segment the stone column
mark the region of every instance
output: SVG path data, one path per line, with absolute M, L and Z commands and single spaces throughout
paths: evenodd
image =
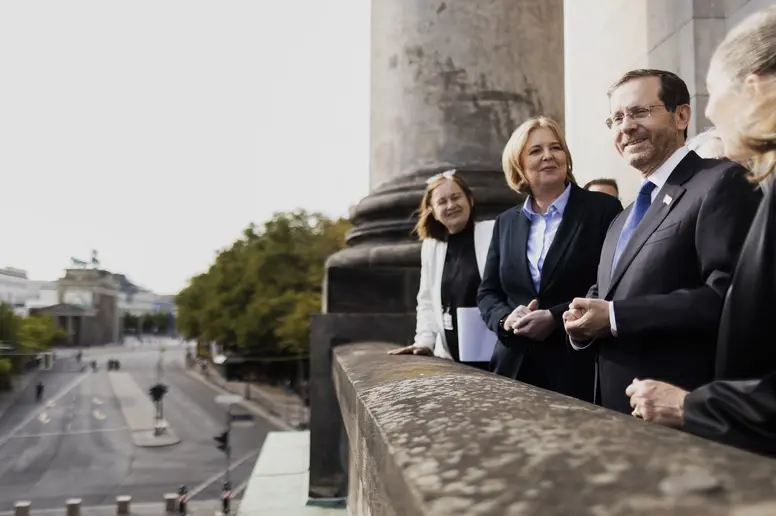
M 376 0 L 371 3 L 371 139 L 370 192 L 350 214 L 355 227 L 348 239 L 348 248 L 328 258 L 324 289 L 323 316 L 313 319 L 311 377 L 316 384 L 311 393 L 311 459 L 310 492 L 313 497 L 343 496 L 341 461 L 337 445 L 341 424 L 331 378 L 331 347 L 340 343 L 378 339 L 401 343 L 410 343 L 414 331 L 416 298 L 419 276 L 419 241 L 410 233 L 414 224 L 413 213 L 418 207 L 428 176 L 454 167 L 474 189 L 478 218 L 490 218 L 521 201 L 506 185 L 501 168 L 501 153 L 512 131 L 527 118 L 544 113 L 563 123 L 564 102 L 563 27 L 563 0 Z

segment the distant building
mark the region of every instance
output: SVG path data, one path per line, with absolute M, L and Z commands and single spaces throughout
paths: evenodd
M 55 282 L 39 284 L 36 296 L 28 304 L 30 314 L 50 315 L 68 335 L 68 344 L 79 347 L 95 346 L 119 342 L 120 312 L 118 305 L 121 285 L 111 272 L 98 269 L 67 269 L 64 276 Z
M 55 281 L 30 281 L 25 279 L 25 287 L 20 310 L 27 314 L 45 314 L 54 318 L 60 327 L 68 333 L 70 346 L 92 346 L 118 342 L 123 331 L 122 325 L 124 313 L 139 317 L 147 314 L 162 313 L 175 313 L 174 296 L 162 296 L 134 284 L 124 275 L 96 268 L 66 269 L 65 276 Z M 5 292 L 0 289 L 0 296 Z
M 25 305 L 30 295 L 29 288 L 29 281 L 26 271 L 11 267 L 0 268 L 0 302 L 4 302 L 14 308 L 17 313 L 21 314 L 25 313 Z

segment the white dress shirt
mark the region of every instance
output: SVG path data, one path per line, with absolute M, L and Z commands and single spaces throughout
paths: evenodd
M 571 186 L 570 183 L 563 192 L 549 207 L 544 214 L 536 213 L 533 208 L 533 199 L 529 195 L 523 206 L 523 212 L 531 222 L 527 244 L 527 257 L 532 280 L 537 293 L 540 289 L 542 270 L 545 259 L 559 227 L 570 195 Z

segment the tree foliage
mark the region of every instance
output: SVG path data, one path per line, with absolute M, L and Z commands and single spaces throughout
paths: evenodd
M 21 317 L 18 332 L 18 340 L 22 346 L 31 351 L 41 351 L 49 349 L 53 345 L 58 344 L 66 341 L 67 335 L 65 331 L 58 327 L 52 318 L 47 316 L 36 316 Z
M 153 333 L 165 335 L 170 333 L 171 328 L 171 324 L 170 314 L 165 312 L 150 313 L 140 316 L 129 313 L 125 313 L 123 317 L 123 330 L 125 333 L 146 334 Z
M 350 225 L 345 219 L 331 220 L 320 214 L 297 211 L 277 214 L 260 229 L 252 224 L 245 229 L 241 238 L 219 253 L 209 270 L 193 278 L 188 285 L 177 297 L 177 329 L 186 338 L 220 343 L 226 348 L 262 356 L 281 356 L 307 354 L 310 316 L 320 310 L 325 259 L 330 255 L 343 248 Z
M 0 343 L 10 346 L 13 355 L 0 359 L 0 390 L 10 389 L 12 372 L 21 372 L 32 357 L 37 353 L 48 349 L 53 345 L 64 342 L 68 335 L 57 326 L 54 320 L 48 316 L 35 316 L 21 317 L 14 312 L 13 308 L 4 303 L 0 303 Z M 0 350 L 1 355 L 4 350 Z

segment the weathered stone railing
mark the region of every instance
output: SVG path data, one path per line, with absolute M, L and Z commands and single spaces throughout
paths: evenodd
M 569 398 L 439 359 L 425 357 L 385 355 L 392 345 L 373 343 L 338 346 L 334 351 L 333 376 L 349 442 L 349 510 L 354 516 L 479 515 L 669 515 L 776 515 L 776 462 Z

